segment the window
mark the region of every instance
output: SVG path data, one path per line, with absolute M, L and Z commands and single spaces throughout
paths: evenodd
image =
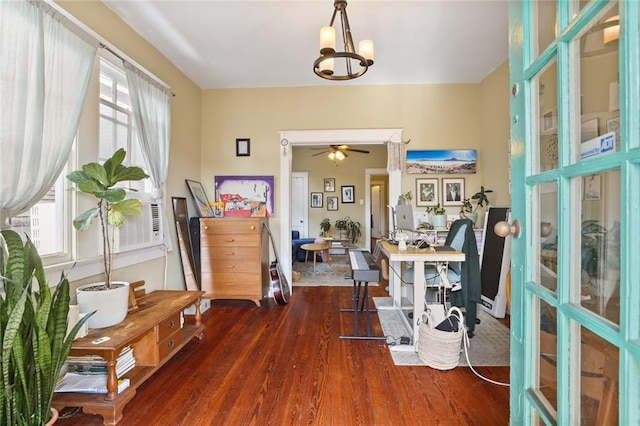
M 95 224 L 88 231 L 78 232 L 73 229 L 72 221 L 76 214 L 93 206 L 93 200 L 86 197 L 76 197 L 66 176 L 70 171 L 79 169 L 82 164 L 93 161 L 102 162 L 118 149 L 123 147 L 127 152 L 126 163 L 147 169 L 139 146 L 125 73 L 120 63 L 112 63 L 106 55 L 96 58 L 93 74 L 70 159 L 57 181 L 42 199 L 28 211 L 11 219 L 11 228 L 22 235 L 28 235 L 36 246 L 46 266 L 58 265 L 66 270 L 70 269 L 67 262 L 98 258 L 102 251 L 99 227 Z M 142 216 L 131 219 L 131 232 L 126 232 L 126 239 L 119 242 L 124 251 L 162 243 L 157 234 L 146 235 L 157 231 L 158 225 L 154 220 L 153 229 L 148 232 L 141 226 L 157 217 L 157 206 L 146 206 Z M 137 190 L 136 197 L 147 201 L 152 188 L 150 179 L 136 182 L 125 182 L 126 188 Z

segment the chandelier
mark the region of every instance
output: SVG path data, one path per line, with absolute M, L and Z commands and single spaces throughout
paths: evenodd
M 335 0 L 334 5 L 334 11 L 329 26 L 323 27 L 320 33 L 320 56 L 314 61 L 314 73 L 321 77 L 330 80 L 347 80 L 354 79 L 363 75 L 374 62 L 374 53 L 373 42 L 370 40 L 361 40 L 358 46 L 358 53 L 355 52 L 351 31 L 346 12 L 347 1 L 343 0 Z M 340 15 L 344 52 L 336 52 L 336 36 L 334 27 L 333 27 L 336 16 L 339 12 Z M 336 71 L 335 65 L 338 65 L 339 71 Z M 342 59 L 344 59 L 344 68 L 342 65 Z M 338 59 L 337 64 L 334 59 Z

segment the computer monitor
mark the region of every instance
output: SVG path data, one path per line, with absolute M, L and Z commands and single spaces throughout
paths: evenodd
M 414 231 L 415 229 L 414 221 L 413 210 L 411 205 L 398 205 L 395 207 L 396 225 L 397 229 L 402 230 Z

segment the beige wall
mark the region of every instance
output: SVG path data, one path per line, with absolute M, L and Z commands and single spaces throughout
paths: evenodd
M 168 84 L 176 95 L 171 102 L 171 146 L 169 172 L 165 205 L 167 209 L 169 222 L 173 221 L 171 202 L 171 196 L 189 197 L 184 179 L 188 178 L 196 180 L 200 180 L 201 104 L 202 91 L 198 87 L 154 48 L 129 27 L 99 1 L 63 1 L 57 3 L 95 32 L 110 44 L 123 52 L 140 65 Z M 116 279 L 133 281 L 143 279 L 147 282 L 146 289 L 151 290 L 161 288 L 163 284 L 164 268 L 164 259 L 147 262 L 134 268 L 117 271 L 115 275 Z M 173 250 L 168 256 L 167 281 L 167 289 L 177 289 L 185 287 L 177 250 Z M 170 233 L 175 248 L 177 246 L 175 228 L 170 222 Z M 73 286 L 96 281 L 94 277 L 72 283 Z
M 352 86 L 308 87 L 291 88 L 207 90 L 203 92 L 202 163 L 202 181 L 208 193 L 213 193 L 214 175 L 241 174 L 274 175 L 276 187 L 280 185 L 279 166 L 279 130 L 294 130 L 380 128 L 404 128 L 403 139 L 412 139 L 407 149 L 478 149 L 478 172 L 474 175 L 449 175 L 445 177 L 464 177 L 468 196 L 478 191 L 481 184 L 496 191 L 490 199 L 493 205 L 509 205 L 507 140 L 509 132 L 508 95 L 508 68 L 506 62 L 480 84 Z M 251 138 L 251 157 L 235 157 L 235 138 Z M 402 181 L 402 192 L 415 191 L 415 179 L 426 176 L 404 174 Z M 270 222 L 275 234 L 279 234 L 279 216 L 283 212 L 277 212 Z M 330 177 L 336 167 L 329 163 L 326 167 L 326 177 Z M 453 214 L 460 209 L 451 207 L 448 212 Z M 277 190 L 275 204 L 280 205 Z

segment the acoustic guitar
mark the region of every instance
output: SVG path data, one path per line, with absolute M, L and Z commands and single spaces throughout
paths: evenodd
M 281 271 L 277 252 L 272 233 L 265 222 L 264 227 L 267 229 L 276 259 L 275 261 L 271 262 L 270 267 L 271 288 L 272 290 L 274 301 L 278 304 L 286 304 L 290 297 L 291 292 L 285 276 Z

